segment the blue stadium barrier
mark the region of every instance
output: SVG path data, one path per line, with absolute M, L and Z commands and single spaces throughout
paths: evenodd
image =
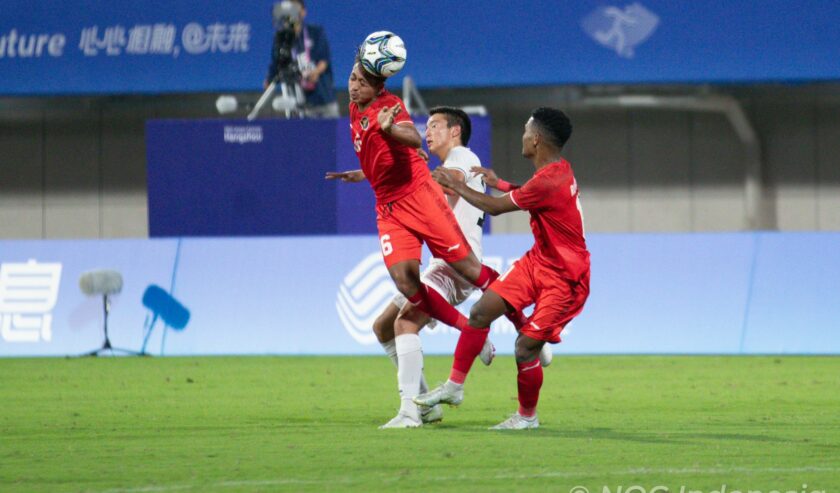
M 248 236 L 271 235 L 361 234 L 376 233 L 373 193 L 368 183 L 351 184 L 324 180 L 325 172 L 358 169 L 360 165 L 352 146 L 348 118 L 325 120 L 269 119 L 250 122 L 243 120 L 149 120 L 146 125 L 147 171 L 150 237 L 186 236 Z M 484 166 L 491 167 L 490 117 L 472 116 L 472 135 L 469 144 Z M 425 131 L 425 117 L 414 122 L 422 135 Z M 430 166 L 435 168 L 440 162 L 431 155 Z
M 370 325 L 395 291 L 381 260 L 375 235 L 352 236 L 53 241 L 0 241 L 0 356 L 57 356 L 81 354 L 102 344 L 101 298 L 86 298 L 77 287 L 81 273 L 99 267 L 122 271 L 124 292 L 114 297 L 108 326 L 114 346 L 139 349 L 152 313 L 142 302 L 148 286 L 156 285 L 177 300 L 190 315 L 182 330 L 156 330 L 147 347 L 152 354 L 181 355 L 245 354 L 381 354 Z M 570 324 L 556 353 L 574 354 L 840 354 L 840 233 L 738 233 L 734 234 L 592 234 L 588 239 L 593 261 L 591 296 L 582 315 Z M 533 244 L 529 235 L 491 235 L 485 239 L 486 262 L 502 270 Z M 458 335 L 450 328 L 440 326 L 422 333 L 426 353 L 451 354 Z M 500 353 L 511 353 L 515 334 L 508 321 L 498 321 L 490 334 Z M 460 307 L 467 313 L 476 296 Z

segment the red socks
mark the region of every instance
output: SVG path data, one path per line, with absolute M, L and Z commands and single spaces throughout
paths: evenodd
M 429 287 L 425 284 L 421 284 L 420 288 L 415 295 L 408 298 L 410 302 L 429 315 L 447 325 L 463 330 L 468 324 L 468 319 L 449 303 L 435 290 Z
M 470 369 L 475 359 L 481 351 L 489 332 L 489 328 L 475 328 L 467 325 L 461 328 L 461 332 L 455 349 L 453 365 L 449 379 L 458 384 L 463 384 Z
M 540 389 L 543 382 L 543 371 L 538 358 L 533 361 L 524 363 L 517 363 L 518 371 L 518 376 L 517 380 L 518 386 L 519 414 L 526 417 L 531 417 L 535 415 Z
M 421 289 L 407 300 L 426 313 L 447 325 L 457 328 L 461 331 L 455 350 L 454 359 L 450 378 L 454 383 L 463 384 L 475 359 L 481 351 L 489 333 L 489 328 L 477 328 L 469 326 L 467 318 L 444 299 L 438 292 L 424 284 L 421 284 Z M 499 277 L 499 273 L 487 266 L 482 264 L 481 270 L 477 279 L 473 284 L 483 291 L 487 289 L 491 283 Z M 540 367 L 539 376 L 539 382 L 536 387 L 537 396 L 542 380 L 542 372 Z M 534 408 L 536 405 L 536 398 L 534 398 Z
M 499 273 L 493 269 L 483 264 L 482 265 L 481 270 L 477 279 L 472 283 L 482 291 L 484 291 L 488 288 L 491 283 L 499 277 Z
M 484 292 L 500 275 L 497 271 L 483 264 L 478 278 L 473 284 Z M 515 311 L 504 314 L 513 324 L 518 333 L 528 322 L 528 318 L 520 311 Z
M 459 384 L 463 384 L 467 376 L 475 359 L 481 351 L 489 333 L 489 328 L 476 328 L 468 325 L 466 320 L 462 326 L 457 326 L 461 331 L 455 350 L 453 364 L 449 379 L 455 383 Z M 482 264 L 478 278 L 472 283 L 482 291 L 485 291 L 493 281 L 499 277 L 499 273 L 486 265 Z

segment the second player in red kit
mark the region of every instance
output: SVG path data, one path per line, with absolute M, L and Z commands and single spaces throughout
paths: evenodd
M 522 139 L 522 154 L 534 164 L 536 172 L 524 186 L 518 187 L 498 179 L 492 171 L 484 168 L 473 169 L 485 175 L 485 183 L 509 194 L 497 197 L 476 193 L 435 170 L 435 179 L 478 208 L 494 215 L 519 210 L 527 210 L 531 217 L 530 222 L 535 241 L 534 246 L 505 273 L 493 283 L 471 310 L 469 324 L 461 330 L 449 379 L 441 386 L 414 399 L 419 405 L 432 406 L 441 403 L 460 404 L 464 395 L 463 384 L 487 334 L 492 321 L 511 309 L 521 310 L 534 304 L 534 312 L 526 325 L 520 329 L 515 346 L 519 408 L 510 418 L 496 425 L 493 429 L 528 429 L 539 427 L 536 409 L 543 378 L 538 355 L 545 342 L 555 343 L 560 341 L 560 333 L 569 321 L 580 313 L 589 294 L 590 256 L 585 244 L 583 219 L 577 184 L 570 165 L 560 154 L 572 131 L 571 122 L 562 111 L 549 108 L 537 108 L 526 124 Z

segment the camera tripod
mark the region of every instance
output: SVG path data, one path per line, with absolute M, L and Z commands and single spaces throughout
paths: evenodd
M 304 91 L 298 82 L 279 81 L 275 78 L 268 86 L 246 118 L 250 121 L 257 117 L 259 113 L 271 97 L 275 92 L 279 86 L 280 95 L 275 98 L 272 106 L 278 111 L 284 111 L 286 118 L 290 118 L 294 114 L 297 116 L 303 116 L 303 107 L 305 103 Z
M 139 352 L 123 348 L 113 347 L 109 339 L 108 326 L 108 317 L 110 310 L 110 301 L 108 293 L 103 293 L 103 309 L 104 315 L 103 319 L 104 341 L 102 347 L 83 354 L 82 356 L 99 356 L 107 351 L 112 355 L 117 351 L 130 355 L 144 356 L 146 352 Z

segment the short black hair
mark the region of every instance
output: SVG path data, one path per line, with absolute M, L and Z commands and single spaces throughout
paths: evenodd
M 376 87 L 384 87 L 385 82 L 386 78 L 372 74 L 365 69 L 362 63 L 362 59 L 363 45 L 360 45 L 356 51 L 354 62 L 354 66 L 358 64 L 365 79 L 372 85 Z
M 446 120 L 448 127 L 459 126 L 461 129 L 461 144 L 466 147 L 471 137 L 471 121 L 468 115 L 462 110 L 457 108 L 446 106 L 437 106 L 429 110 L 430 116 L 436 114 L 443 114 Z
M 531 115 L 533 119 L 538 125 L 547 138 L 559 149 L 563 147 L 571 136 L 573 128 L 569 118 L 566 114 L 557 109 L 545 107 L 541 107 L 534 110 Z

